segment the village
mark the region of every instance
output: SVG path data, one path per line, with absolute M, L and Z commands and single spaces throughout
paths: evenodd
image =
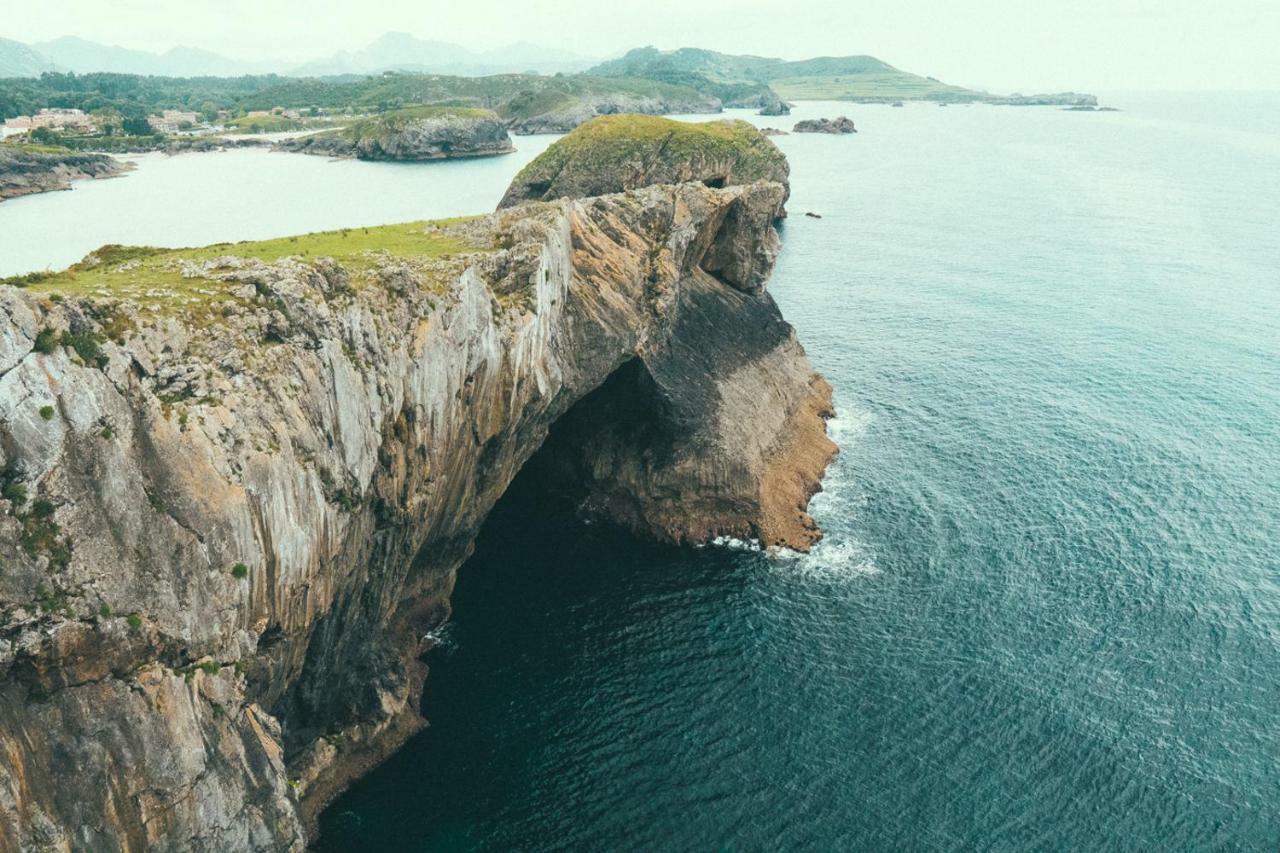
M 43 129 L 56 133 L 83 136 L 126 134 L 141 135 L 145 133 L 169 135 L 195 135 L 228 132 L 262 132 L 269 129 L 287 129 L 287 123 L 303 121 L 303 112 L 297 109 L 276 107 L 270 110 L 241 111 L 238 115 L 226 110 L 203 114 L 190 110 L 165 110 L 145 117 L 145 127 L 138 122 L 126 119 L 115 113 L 91 114 L 75 108 L 45 108 L 32 115 L 20 115 L 4 120 L 2 137 L 13 137 L 27 135 L 40 136 L 31 132 Z M 314 118 L 320 112 L 313 109 L 309 114 Z

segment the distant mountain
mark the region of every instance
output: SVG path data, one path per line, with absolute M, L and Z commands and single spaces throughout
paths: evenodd
M 237 61 L 202 49 L 180 46 L 161 54 L 97 43 L 73 36 L 65 36 L 54 40 L 33 45 L 33 49 L 56 65 L 76 73 L 109 72 L 161 76 L 189 77 L 194 76 L 235 76 L 272 70 L 279 66 L 275 63 L 249 63 Z
M 33 77 L 47 71 L 57 70 L 55 64 L 26 45 L 16 41 L 0 38 L 0 78 L 11 77 Z
M 327 58 L 302 64 L 289 69 L 288 74 L 299 76 L 327 76 L 351 74 L 374 74 L 389 71 L 477 76 L 528 71 L 535 71 L 546 74 L 579 71 L 589 67 L 592 61 L 567 51 L 545 48 L 527 43 L 520 43 L 506 47 L 478 53 L 454 43 L 421 39 L 406 33 L 392 32 L 385 34 L 363 49 L 355 51 L 341 51 Z

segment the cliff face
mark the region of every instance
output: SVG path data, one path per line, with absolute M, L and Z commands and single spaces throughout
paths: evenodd
M 84 179 L 115 176 L 127 171 L 133 165 L 118 161 L 106 155 L 85 153 L 39 146 L 0 144 L 0 200 L 48 191 L 69 189 L 72 181 Z
M 366 160 L 419 161 L 504 154 L 514 151 L 505 123 L 491 110 L 442 107 L 419 107 L 394 112 L 358 122 L 349 127 L 283 141 L 275 146 L 282 150 L 338 157 L 353 157 Z
M 26 290 L 0 288 L 0 849 L 184 850 L 302 849 L 306 822 L 349 779 L 386 756 L 424 723 L 418 709 L 430 631 L 447 619 L 453 579 L 486 515 L 522 466 L 545 442 L 548 473 L 578 487 L 584 511 L 660 539 L 695 543 L 726 534 L 805 549 L 820 535 L 804 509 L 835 449 L 825 433 L 831 395 L 763 287 L 779 245 L 772 225 L 786 192 L 782 184 L 762 182 L 741 186 L 663 185 L 605 197 L 526 204 L 477 219 L 184 251 L 104 249 L 67 275 Z

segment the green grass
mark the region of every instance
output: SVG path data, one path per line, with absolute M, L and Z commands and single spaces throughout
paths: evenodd
M 295 256 L 305 262 L 329 257 L 342 264 L 355 279 L 373 269 L 386 257 L 409 259 L 438 259 L 488 248 L 474 245 L 449 228 L 475 217 L 462 218 L 336 230 L 267 240 L 217 244 L 193 249 L 160 249 L 149 247 L 104 246 L 69 269 L 46 275 L 37 283 L 26 285 L 27 292 L 45 295 L 92 297 L 105 296 L 131 298 L 157 312 L 179 308 L 184 313 L 214 315 L 220 303 L 233 300 L 229 284 L 210 278 L 183 276 L 183 264 L 197 264 L 228 256 L 257 259 L 268 263 Z M 16 282 L 0 279 L 0 284 Z
M 450 118 L 469 119 L 498 118 L 495 112 L 481 108 L 446 106 L 420 106 L 398 110 L 361 120 L 325 135 L 340 135 L 352 141 L 364 139 L 385 139 L 401 132 L 414 121 Z
M 303 118 L 290 118 L 278 115 L 252 117 L 246 116 L 227 121 L 225 125 L 229 130 L 239 133 L 274 133 L 328 127 L 333 126 L 333 121 L 327 119 Z
M 8 149 L 12 149 L 21 152 L 30 154 L 53 155 L 65 155 L 74 153 L 72 149 L 66 147 L 60 146 L 36 143 L 5 143 Z
M 734 183 L 748 183 L 754 180 L 775 179 L 786 172 L 785 156 L 749 122 L 731 119 L 692 124 L 648 115 L 623 114 L 596 117 L 556 142 L 524 168 L 513 181 L 513 186 L 543 186 L 557 196 L 563 193 L 588 195 L 620 191 L 639 162 L 662 173 L 664 165 L 704 160 L 733 162 Z

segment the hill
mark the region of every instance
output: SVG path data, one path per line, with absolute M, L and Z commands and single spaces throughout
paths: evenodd
M 926 100 L 942 102 L 1034 103 L 1084 104 L 1097 102 L 1091 96 L 1074 94 L 1023 96 L 1000 96 L 947 84 L 936 79 L 906 72 L 872 56 L 820 57 L 799 61 L 748 55 L 731 55 L 693 47 L 667 51 L 649 47 L 634 49 L 622 57 L 597 65 L 589 73 L 604 76 L 627 76 L 675 82 L 712 93 L 737 88 L 765 87 L 784 100 L 844 100 L 864 102 L 882 102 L 902 100 Z M 728 106 L 732 99 L 717 94 Z
M 9 77 L 35 77 L 44 72 L 56 70 L 55 64 L 23 43 L 0 37 L 0 78 Z

